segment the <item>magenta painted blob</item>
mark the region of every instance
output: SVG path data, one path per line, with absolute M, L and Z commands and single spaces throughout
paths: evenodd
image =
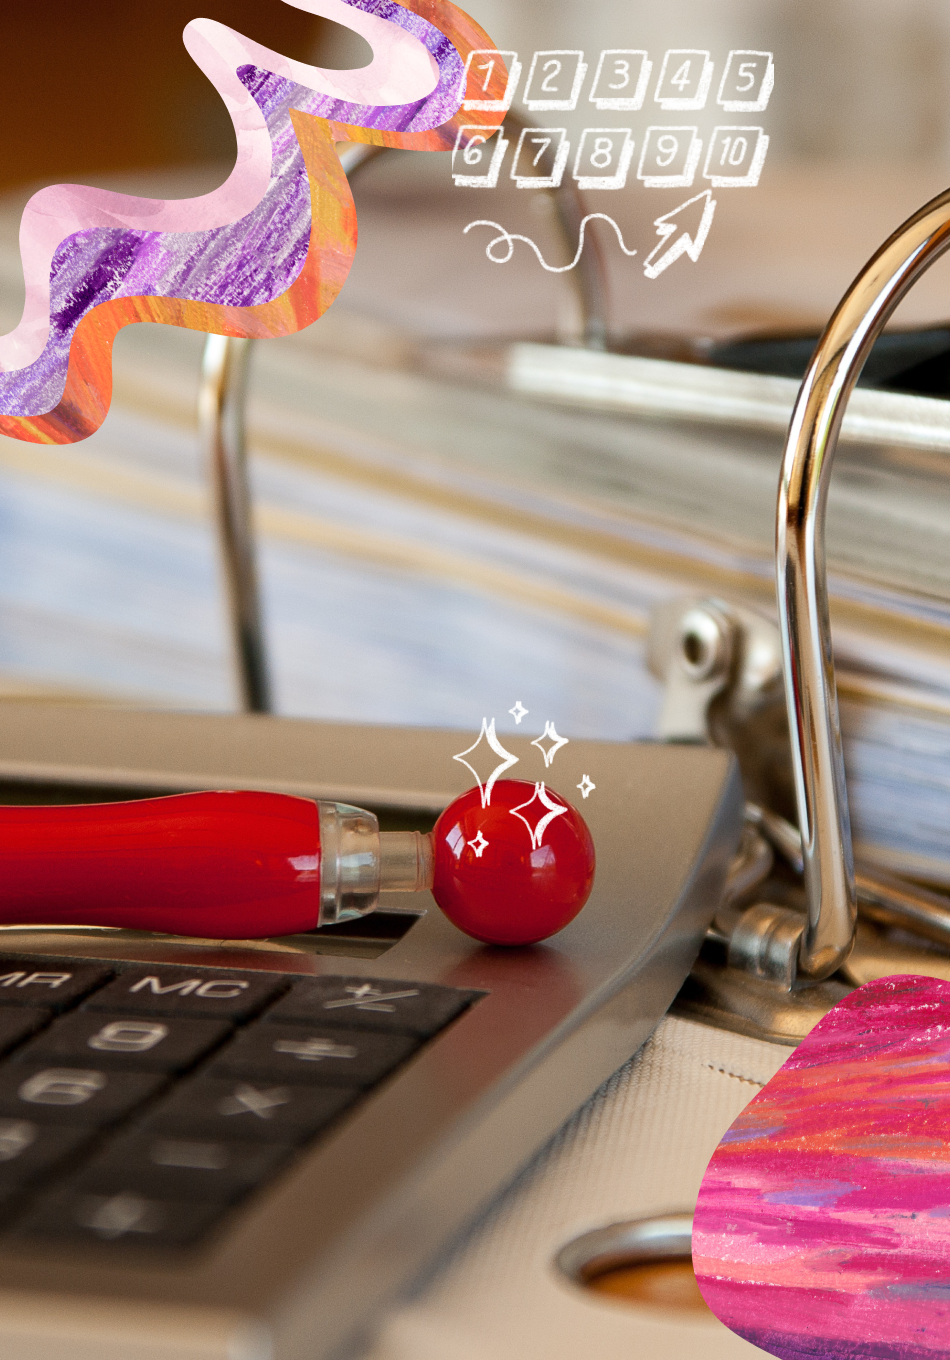
M 896 976 L 867 984 L 842 1001 L 825 1017 L 729 1129 L 709 1163 L 700 1192 L 693 1229 L 693 1260 L 700 1289 L 716 1316 L 739 1335 L 782 1360 L 929 1360 L 950 1353 L 950 983 L 922 977 Z

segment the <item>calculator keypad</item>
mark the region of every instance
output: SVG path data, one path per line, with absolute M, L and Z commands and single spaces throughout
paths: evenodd
M 172 1247 L 194 1244 L 248 1194 L 256 1191 L 474 1001 L 481 994 L 428 984 L 341 976 L 301 979 L 219 969 L 87 963 L 60 959 L 8 957 L 0 966 L 0 1230 L 19 1235 Z

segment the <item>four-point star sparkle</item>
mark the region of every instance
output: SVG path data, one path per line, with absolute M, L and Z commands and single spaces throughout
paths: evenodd
M 510 809 L 511 814 L 523 822 L 528 829 L 531 838 L 532 848 L 537 849 L 541 846 L 546 829 L 556 817 L 567 812 L 567 807 L 564 803 L 554 802 L 546 790 L 543 782 L 538 782 L 530 799 L 517 807 Z M 544 809 L 547 809 L 547 814 L 538 818 L 538 809 L 531 810 L 536 802 Z M 530 817 L 522 814 L 531 813 Z
M 597 786 L 593 782 L 587 774 L 584 775 L 581 782 L 576 787 L 580 790 L 585 801 L 591 792 L 595 790 Z
M 525 709 L 519 699 L 514 706 L 508 712 L 515 718 L 516 724 L 520 725 L 524 717 L 528 714 L 529 710 Z
M 518 763 L 518 758 L 505 749 L 496 735 L 494 717 L 490 723 L 484 718 L 478 739 L 470 747 L 452 758 L 466 766 L 475 778 L 479 789 L 483 808 L 490 805 L 491 793 L 497 779 L 508 769 Z M 465 757 L 474 753 L 484 739 L 500 760 L 484 784 L 478 773 Z
M 477 858 L 481 858 L 489 843 L 484 837 L 480 829 L 476 837 L 466 844 L 473 849 Z
M 567 744 L 569 739 L 561 737 L 556 731 L 553 722 L 549 720 L 546 723 L 544 731 L 541 736 L 531 743 L 540 750 L 544 758 L 546 768 L 550 766 L 558 750 L 563 746 Z M 546 748 L 542 743 L 546 740 L 550 740 L 552 745 Z

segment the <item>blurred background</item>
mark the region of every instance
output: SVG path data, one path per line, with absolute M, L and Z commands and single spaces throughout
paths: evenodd
M 625 739 L 654 732 L 661 688 L 644 663 L 651 607 L 674 594 L 717 592 L 773 609 L 771 546 L 781 435 L 635 415 L 523 395 L 505 379 L 512 341 L 577 346 L 583 325 L 571 276 L 546 273 L 526 246 L 503 267 L 486 258 L 487 231 L 462 232 L 479 217 L 532 237 L 551 263 L 571 259 L 546 192 L 517 190 L 505 171 L 496 189 L 456 188 L 449 155 L 388 152 L 353 178 L 361 232 L 356 262 L 339 302 L 308 332 L 255 347 L 248 410 L 267 637 L 278 711 L 323 718 L 475 727 L 522 701 L 539 732 L 549 718 L 567 735 Z M 765 334 L 815 337 L 860 265 L 904 218 L 950 182 L 950 8 L 941 0 L 471 0 L 471 14 L 527 68 L 536 49 L 582 49 L 591 69 L 577 111 L 527 116 L 550 127 L 631 126 L 639 140 L 650 122 L 762 124 L 772 140 L 759 186 L 722 191 L 705 251 L 648 281 L 639 263 L 657 241 L 655 219 L 687 198 L 687 191 L 628 187 L 587 194 L 587 211 L 610 213 L 641 258 L 624 257 L 606 224 L 594 224 L 608 272 L 610 347 L 622 353 L 703 362 L 719 343 Z M 203 336 L 143 325 L 123 332 L 116 345 L 114 409 L 101 431 L 81 445 L 46 449 L 0 436 L 0 692 L 225 710 L 237 704 L 195 407 Z M 1 7 L 3 152 L 0 162 L 0 329 L 15 326 L 23 302 L 17 235 L 22 206 L 39 185 L 74 180 L 153 197 L 186 197 L 220 185 L 233 163 L 235 141 L 224 106 L 180 43 L 184 23 L 201 13 L 291 57 L 325 66 L 364 65 L 369 49 L 345 29 L 274 0 L 163 0 L 158 6 L 37 0 Z M 950 782 L 942 770 L 950 742 L 950 515 L 945 452 L 894 445 L 843 447 L 830 506 L 829 553 L 858 839 L 950 866 Z M 602 48 L 647 48 L 657 71 L 667 48 L 708 49 L 716 66 L 709 108 L 697 114 L 599 113 L 588 100 L 589 78 Z M 731 49 L 772 50 L 777 84 L 766 112 L 723 116 L 714 94 Z M 903 328 L 950 323 L 950 269 L 938 265 L 895 318 Z M 894 820 L 895 778 L 923 792 Z

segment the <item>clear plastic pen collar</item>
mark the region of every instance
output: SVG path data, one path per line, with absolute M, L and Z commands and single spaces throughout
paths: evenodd
M 319 809 L 321 858 L 321 892 L 319 926 L 325 926 L 360 917 L 372 911 L 377 905 L 380 888 L 380 838 L 377 818 L 368 811 L 340 803 L 320 802 Z

